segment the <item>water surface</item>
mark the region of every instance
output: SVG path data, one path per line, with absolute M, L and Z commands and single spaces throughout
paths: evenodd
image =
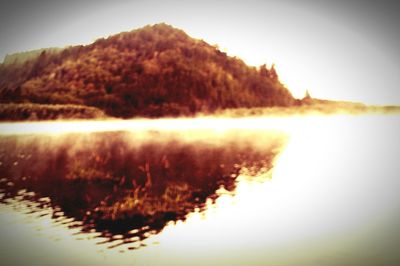
M 75 123 L 2 124 L 1 149 L 2 172 L 0 215 L 1 231 L 1 256 L 5 264 L 57 264 L 184 265 L 398 265 L 400 261 L 397 249 L 400 243 L 400 198 L 398 194 L 399 152 L 398 131 L 400 124 L 399 116 L 366 115 L 362 116 L 338 115 L 276 118 L 153 120 Z

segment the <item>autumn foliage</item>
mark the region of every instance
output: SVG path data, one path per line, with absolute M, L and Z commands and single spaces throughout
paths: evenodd
M 118 34 L 105 39 L 99 39 L 90 45 L 69 47 L 59 51 L 44 51 L 37 57 L 22 63 L 4 64 L 0 65 L 0 103 L 70 104 L 96 107 L 104 111 L 107 115 L 126 118 L 137 116 L 148 116 L 152 117 L 167 116 L 190 115 L 199 112 L 212 112 L 218 109 L 246 107 L 289 106 L 295 103 L 292 95 L 280 82 L 274 68 L 268 68 L 264 65 L 258 68 L 248 66 L 238 58 L 231 57 L 203 41 L 192 38 L 182 31 L 165 24 L 157 24 L 132 31 Z

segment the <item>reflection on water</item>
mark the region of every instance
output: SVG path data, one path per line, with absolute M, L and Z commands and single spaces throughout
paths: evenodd
M 136 243 L 162 230 L 169 221 L 184 220 L 187 214 L 196 210 L 203 210 L 207 200 L 215 200 L 221 191 L 234 192 L 237 175 L 246 173 L 254 175 L 268 172 L 272 166 L 272 162 L 283 141 L 281 136 L 266 134 L 261 135 L 251 134 L 259 140 L 255 144 L 243 133 L 236 131 L 226 132 L 222 137 L 208 131 L 194 132 L 180 136 L 176 133 L 157 131 L 135 133 L 128 131 L 123 132 L 81 133 L 55 135 L 34 135 L 6 136 L 0 139 L 0 167 L 2 175 L 0 185 L 3 192 L 1 201 L 6 204 L 10 198 L 35 203 L 29 213 L 46 208 L 52 207 L 52 218 L 68 224 L 70 228 L 78 227 L 83 232 L 99 232 L 98 236 L 106 239 L 103 243 L 110 243 L 109 247 L 132 244 L 129 248 L 136 248 Z
M 400 148 L 398 140 L 400 121 L 398 116 L 344 116 L 300 117 L 293 119 L 254 119 L 243 121 L 242 126 L 231 120 L 206 123 L 203 128 L 193 125 L 197 120 L 175 123 L 180 126 L 156 129 L 155 124 L 132 131 L 100 132 L 83 134 L 73 129 L 67 134 L 42 135 L 39 129 L 34 135 L 1 136 L 2 168 L 0 219 L 2 241 L 0 251 L 5 264 L 60 264 L 177 265 L 399 265 L 400 225 L 399 164 Z M 43 160 L 26 159 L 32 153 Z M 11 256 L 13 250 L 21 251 L 18 255 Z

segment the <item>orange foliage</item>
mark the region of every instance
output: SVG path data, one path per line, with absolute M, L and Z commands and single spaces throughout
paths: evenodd
M 38 57 L 22 64 L 0 65 L 0 102 L 25 102 L 51 104 L 78 104 L 92 106 L 102 109 L 108 115 L 120 117 L 145 116 L 188 115 L 201 111 L 211 112 L 217 109 L 244 107 L 285 106 L 294 104 L 293 95 L 280 83 L 274 68 L 268 69 L 264 65 L 258 69 L 246 65 L 239 59 L 230 57 L 216 48 L 200 40 L 192 39 L 182 31 L 165 24 L 157 24 L 129 32 L 117 34 L 106 39 L 101 39 L 88 46 L 78 46 L 66 48 L 61 52 L 42 52 Z

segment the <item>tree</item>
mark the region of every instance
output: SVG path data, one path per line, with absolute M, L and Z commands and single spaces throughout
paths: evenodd
M 269 71 L 269 75 L 270 79 L 274 81 L 278 81 L 279 77 L 278 79 L 278 75 L 275 69 L 275 64 L 272 64 L 272 65 Z

